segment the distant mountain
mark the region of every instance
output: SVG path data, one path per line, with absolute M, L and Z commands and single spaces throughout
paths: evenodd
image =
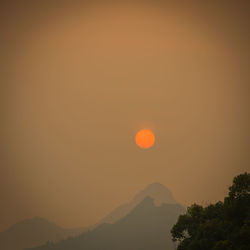
M 52 223 L 45 219 L 40 217 L 36 217 L 24 220 L 12 226 L 7 230 L 3 232 L 0 232 L 0 250 L 21 250 L 39 245 L 44 244 L 48 241 L 58 241 L 69 237 L 70 236 L 74 236 L 84 232 L 86 230 L 82 228 L 76 229 L 65 229 L 53 223 Z
M 34 250 L 99 250 L 103 249 L 112 250 L 159 250 L 171 250 L 175 248 L 171 239 L 170 231 L 174 223 L 176 223 L 178 216 L 186 210 L 180 204 L 163 204 L 156 207 L 151 197 L 146 197 L 128 214 L 123 218 L 113 224 L 103 224 L 90 231 L 79 236 L 67 239 L 55 244 L 51 243 L 31 249 Z
M 151 197 L 154 201 L 155 205 L 160 205 L 165 203 L 170 204 L 175 204 L 177 203 L 174 198 L 172 194 L 167 187 L 159 183 L 156 182 L 149 185 L 144 189 L 137 194 L 135 196 L 131 202 L 124 204 L 120 206 L 115 209 L 101 220 L 100 221 L 97 225 L 99 225 L 103 223 L 113 223 L 125 216 L 146 197 Z

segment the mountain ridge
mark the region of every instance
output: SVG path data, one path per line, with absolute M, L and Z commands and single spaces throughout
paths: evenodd
M 158 182 L 153 182 L 137 193 L 135 195 L 130 202 L 123 204 L 112 211 L 95 225 L 91 227 L 86 228 L 66 229 L 55 224 L 56 223 L 51 222 L 44 218 L 37 216 L 23 220 L 13 225 L 0 234 L 0 249 L 9 250 L 20 250 L 24 248 L 31 248 L 39 245 L 43 245 L 48 241 L 52 243 L 60 241 L 69 237 L 74 237 L 78 235 L 82 235 L 86 231 L 98 233 L 98 236 L 104 230 L 105 234 L 110 235 L 106 232 L 113 229 L 112 225 L 116 223 L 116 227 L 126 224 L 126 220 L 129 221 L 128 226 L 136 222 L 141 223 L 139 218 L 151 213 L 155 213 L 154 211 L 158 209 L 158 211 L 165 210 L 163 209 L 170 210 L 172 214 L 174 210 L 179 211 L 182 206 L 176 202 L 170 190 L 165 186 Z M 166 220 L 167 225 L 173 222 Z M 132 216 L 134 216 L 133 222 L 131 221 Z M 145 227 L 151 227 L 149 225 Z M 166 213 L 164 216 L 167 217 Z
M 46 243 L 47 241 L 51 241 L 55 242 L 63 239 L 83 233 L 86 229 L 84 228 L 66 229 L 44 218 L 39 216 L 34 217 L 25 219 L 18 222 L 9 227 L 7 230 L 0 232 L 0 249 L 7 250 L 21 250 L 25 248 L 32 247 Z
M 153 182 L 137 193 L 130 202 L 125 203 L 112 210 L 112 211 L 100 220 L 94 227 L 95 227 L 103 223 L 111 223 L 111 224 L 117 221 L 121 218 L 125 216 L 127 214 L 138 204 L 146 197 L 148 196 L 154 199 L 154 204 L 158 206 L 164 203 L 171 204 L 176 204 L 177 202 L 174 198 L 171 192 L 167 187 L 162 184 L 158 182 Z
M 158 249 L 156 250 L 174 249 L 174 246 L 171 237 L 170 231 L 173 225 L 176 221 L 179 215 L 185 211 L 185 208 L 178 204 L 162 204 L 158 206 L 155 205 L 153 199 L 150 197 L 145 197 L 130 213 L 113 224 L 104 223 L 88 232 L 78 236 L 64 240 L 55 244 L 49 243 L 45 245 L 30 249 L 31 250 L 82 250 L 86 249 L 97 250 L 104 249 L 115 250 L 119 249 L 120 250 L 136 250 L 140 249 L 147 250 Z

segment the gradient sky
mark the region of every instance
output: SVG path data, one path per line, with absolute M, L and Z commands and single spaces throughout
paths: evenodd
M 0 176 L 0 231 L 20 220 L 39 215 L 66 227 L 87 226 L 95 223 L 117 206 L 130 200 L 134 194 L 149 184 L 156 181 L 165 185 L 173 192 L 175 199 L 186 206 L 195 202 L 205 204 L 223 199 L 234 176 L 245 171 L 250 171 L 250 135 L 249 48 L 250 6 L 238 1 L 221 1 L 217 3 L 179 3 L 163 1 L 122 2 L 66 1 L 18 1 L 10 3 L 1 3 L 0 32 L 1 40 L 0 95 L 1 111 Z M 134 142 L 135 133 L 142 128 L 152 129 L 157 137 L 155 146 L 147 150 L 139 149 Z

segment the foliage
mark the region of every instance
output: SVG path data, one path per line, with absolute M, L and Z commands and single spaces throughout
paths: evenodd
M 229 189 L 229 193 L 227 197 L 225 197 L 224 202 L 220 202 L 204 207 L 194 204 L 188 208 L 186 214 L 179 216 L 177 223 L 173 227 L 171 231 L 173 241 L 178 243 L 177 250 L 246 250 L 250 249 L 250 173 L 244 173 L 234 178 L 232 186 Z

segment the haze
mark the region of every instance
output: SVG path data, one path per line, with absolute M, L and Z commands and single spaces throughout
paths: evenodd
M 249 26 L 249 5 L 225 2 L 218 5 L 210 3 L 181 5 L 168 1 L 161 1 L 130 3 L 117 2 L 95 3 L 46 3 L 40 0 L 40 4 L 17 2 L 13 5 L 5 3 L 1 8 L 1 84 L 0 88 L 1 108 L 1 171 L 0 176 L 1 218 L 0 231 L 20 220 L 34 216 L 42 216 L 65 227 L 72 227 L 93 225 L 117 206 L 132 199 L 133 195 L 152 182 L 160 182 L 169 188 L 178 202 L 187 205 L 197 202 L 203 204 L 223 199 L 234 176 L 250 169 L 249 146 Z M 156 138 L 155 146 L 145 151 L 136 146 L 134 139 L 136 132 L 144 128 L 154 131 Z

